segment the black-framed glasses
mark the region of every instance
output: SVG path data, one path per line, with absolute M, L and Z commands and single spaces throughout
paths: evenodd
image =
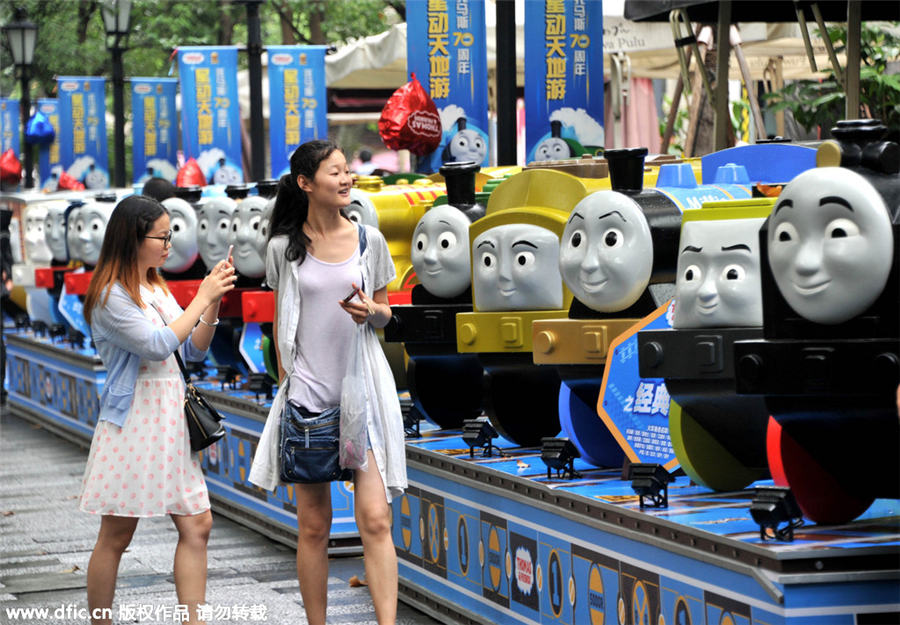
M 171 243 L 173 236 L 173 231 L 169 230 L 166 236 L 150 236 L 148 235 L 144 238 L 151 239 L 155 239 L 164 241 L 164 246 L 168 246 L 172 244 Z

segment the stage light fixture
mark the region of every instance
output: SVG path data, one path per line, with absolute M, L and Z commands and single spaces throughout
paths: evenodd
M 628 478 L 631 482 L 632 490 L 639 496 L 640 507 L 654 507 L 659 508 L 668 506 L 668 484 L 675 480 L 663 466 L 657 463 L 633 463 L 629 465 Z M 645 504 L 645 498 L 649 499 L 649 503 Z
M 479 418 L 465 420 L 463 423 L 463 432 L 462 437 L 464 441 L 470 448 L 470 458 L 474 456 L 474 450 L 476 447 L 483 448 L 482 457 L 491 457 L 493 446 L 491 441 L 499 436 L 497 432 L 490 423 L 487 417 L 477 417 Z
M 793 542 L 793 531 L 804 524 L 802 512 L 794 496 L 789 488 L 778 486 L 760 486 L 755 488 L 755 494 L 750 507 L 750 512 L 753 519 L 760 527 L 760 539 L 764 541 L 770 539 L 788 542 Z M 771 534 L 766 531 L 771 529 Z
M 566 479 L 574 479 L 582 476 L 574 468 L 574 459 L 580 457 L 580 453 L 569 438 L 542 437 L 541 442 L 541 458 L 547 467 L 547 478 L 551 480 L 551 471 L 556 470 L 557 476 Z

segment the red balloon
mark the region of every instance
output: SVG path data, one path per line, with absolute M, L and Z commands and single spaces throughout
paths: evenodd
M 386 147 L 396 150 L 407 149 L 418 157 L 432 152 L 439 146 L 442 136 L 442 127 L 435 103 L 426 92 L 413 73 L 410 82 L 396 90 L 388 100 L 382 112 L 379 122 L 379 132 Z
M 63 171 L 60 175 L 58 182 L 58 190 L 84 190 L 86 185 L 71 176 L 67 172 Z
M 11 147 L 0 156 L 0 180 L 5 183 L 18 184 L 22 177 L 22 166 L 15 154 L 13 149 Z
M 206 179 L 198 163 L 194 158 L 190 158 L 177 172 L 175 186 L 179 187 L 202 186 L 206 186 Z

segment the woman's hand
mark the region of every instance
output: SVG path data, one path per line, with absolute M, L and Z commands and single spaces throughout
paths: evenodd
M 205 307 L 211 304 L 218 303 L 224 295 L 226 293 L 234 288 L 234 284 L 237 278 L 233 265 L 229 261 L 232 259 L 229 257 L 228 261 L 224 260 L 217 263 L 206 277 L 202 281 L 198 289 L 196 298 L 204 298 L 200 301 L 206 303 Z
M 366 322 L 374 312 L 375 302 L 368 297 L 362 290 L 357 290 L 356 296 L 349 301 L 339 300 L 340 305 L 351 317 L 358 325 Z M 353 282 L 352 288 L 357 289 L 357 285 Z

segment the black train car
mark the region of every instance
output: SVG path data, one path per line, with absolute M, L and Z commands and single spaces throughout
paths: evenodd
M 843 523 L 861 515 L 875 498 L 900 496 L 900 431 L 895 396 L 900 378 L 900 247 L 900 145 L 882 140 L 887 129 L 876 120 L 841 121 L 833 131 L 836 140 L 819 148 L 817 168 L 799 175 L 785 188 L 760 232 L 763 296 L 763 339 L 735 343 L 735 364 L 738 394 L 763 395 L 771 416 L 767 438 L 769 465 L 776 483 L 791 487 L 806 517 L 821 523 Z

